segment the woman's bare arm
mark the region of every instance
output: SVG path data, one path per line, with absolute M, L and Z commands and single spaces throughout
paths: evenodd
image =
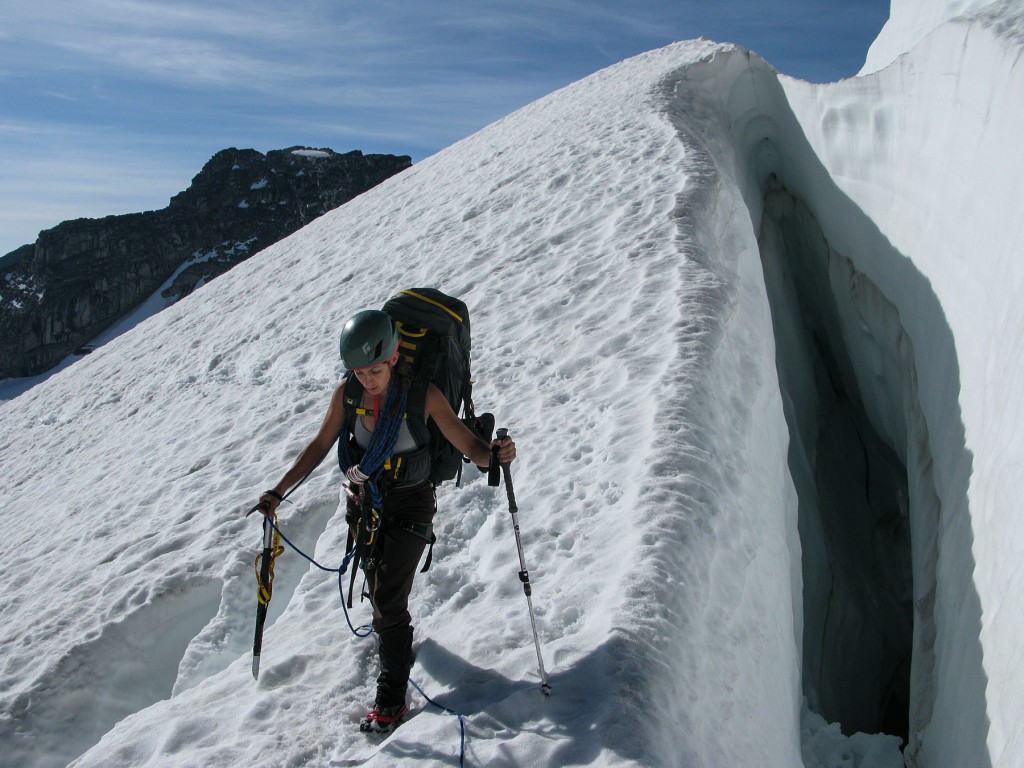
M 260 498 L 261 502 L 269 502 L 264 514 L 273 515 L 283 496 L 297 483 L 322 462 L 338 437 L 345 420 L 344 405 L 344 391 L 347 378 L 336 387 L 324 418 L 317 433 L 302 450 L 291 467 L 271 490 L 274 493 L 266 493 Z
M 509 437 L 489 444 L 472 432 L 457 416 L 439 389 L 431 383 L 428 387 L 426 398 L 426 415 L 433 420 L 448 441 L 478 466 L 487 467 L 490 463 L 492 453 L 491 446 L 496 444 L 499 448 L 498 458 L 501 463 L 508 463 L 514 460 L 516 456 L 515 442 Z

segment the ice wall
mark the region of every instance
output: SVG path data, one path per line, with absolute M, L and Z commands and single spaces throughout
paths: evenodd
M 1024 158 L 1017 152 L 1024 77 L 1019 66 L 1022 19 L 1021 3 L 1001 3 L 986 10 L 975 23 L 953 22 L 934 31 L 909 54 L 874 76 L 817 89 L 785 80 L 786 92 L 809 141 L 844 195 L 870 218 L 880 238 L 905 257 L 927 278 L 927 285 L 908 280 L 906 267 L 886 261 L 883 251 L 861 248 L 857 266 L 884 290 L 898 308 L 919 360 L 929 362 L 919 380 L 923 413 L 931 434 L 935 482 L 944 513 L 938 524 L 937 662 L 936 705 L 924 752 L 938 764 L 979 764 L 964 746 L 985 736 L 993 765 L 1009 765 L 1024 748 L 1024 709 L 1018 692 L 1023 684 L 1017 635 L 1023 576 L 1019 562 L 1022 538 L 1013 501 L 1019 494 L 1013 475 L 1022 458 L 1020 374 L 1014 361 L 1021 360 L 1024 314 L 1018 301 L 1024 276 L 1020 255 L 1024 247 L 1024 201 L 1015 189 L 1024 169 Z M 959 377 L 943 378 L 925 375 L 952 361 L 955 354 Z M 820 215 L 832 231 L 844 231 L 834 212 L 823 206 Z M 934 321 L 938 308 L 953 336 L 948 340 Z M 970 558 L 948 557 L 970 544 Z M 984 716 L 968 706 L 983 698 Z M 960 408 L 962 428 L 949 416 Z
M 907 740 L 914 616 L 910 518 L 912 500 L 921 498 L 917 486 L 910 495 L 904 450 L 894 450 L 892 436 L 879 433 L 869 412 L 883 405 L 901 413 L 914 407 L 917 397 L 908 379 L 916 370 L 912 346 L 894 343 L 902 334 L 897 311 L 853 267 L 848 259 L 833 250 L 806 205 L 777 183 L 768 188 L 758 239 L 776 335 L 778 372 L 790 431 L 789 464 L 799 495 L 803 588 L 803 688 L 813 711 L 840 725 L 846 733 L 889 733 Z M 870 370 L 872 382 L 885 382 L 881 390 L 858 381 L 857 369 Z M 850 297 L 858 296 L 862 307 L 851 307 Z
M 935 577 L 934 521 L 938 513 L 930 473 L 930 438 L 920 412 L 915 373 L 921 365 L 895 307 L 855 264 L 862 248 L 870 251 L 919 289 L 927 283 L 908 261 L 881 239 L 870 219 L 843 195 L 804 138 L 774 71 L 758 58 L 734 49 L 687 68 L 675 85 L 683 107 L 675 112 L 681 135 L 708 153 L 725 181 L 742 190 L 752 231 L 757 239 L 775 327 L 780 384 L 787 412 L 791 450 L 790 469 L 798 494 L 802 539 L 791 562 L 803 564 L 803 618 L 796 631 L 803 639 L 803 689 L 813 707 L 849 730 L 890 731 L 906 737 L 911 721 L 928 723 L 935 694 L 929 685 L 911 684 L 909 668 L 912 655 L 919 670 L 936 669 L 930 645 L 936 626 L 929 601 Z M 777 288 L 793 273 L 809 274 L 793 303 Z M 933 300 L 928 309 L 937 327 L 942 325 L 941 312 Z M 864 503 L 857 507 L 853 490 L 868 485 Z M 908 531 L 915 526 L 914 544 L 923 550 L 911 556 Z M 955 369 L 955 356 L 930 362 Z M 824 412 L 840 400 L 845 410 L 839 414 Z M 923 592 L 914 617 L 913 588 Z M 822 209 L 836 214 L 830 223 L 821 216 Z
M 867 74 L 875 72 L 890 64 L 898 57 L 909 51 L 929 33 L 949 20 L 978 10 L 992 4 L 993 0 L 914 0 L 892 0 L 889 19 L 869 49 L 864 67 L 859 74 Z
M 723 176 L 742 188 L 753 225 L 760 236 L 767 281 L 807 267 L 799 259 L 818 258 L 823 277 L 807 292 L 812 314 L 829 302 L 831 340 L 816 338 L 803 310 L 784 318 L 773 309 L 783 391 L 792 438 L 807 463 L 791 462 L 801 506 L 802 541 L 805 594 L 804 675 L 806 684 L 829 659 L 828 645 L 843 645 L 843 632 L 827 631 L 836 610 L 847 613 L 847 645 L 867 631 L 890 666 L 871 681 L 883 721 L 891 683 L 902 675 L 908 704 L 908 758 L 914 765 L 1009 765 L 1022 746 L 1019 658 L 1014 639 L 1021 576 L 1014 553 L 1021 545 L 1012 505 L 1016 494 L 1009 470 L 1020 459 L 1016 368 L 995 363 L 1020 359 L 1022 315 L 1014 300 L 1021 287 L 1022 202 L 1012 189 L 1023 169 L 1016 147 L 1022 85 L 1018 63 L 1022 27 L 1014 3 L 999 3 L 976 15 L 931 30 L 914 50 L 877 74 L 825 87 L 777 78 L 765 64 L 739 51 L 722 53 L 684 71 L 675 87 L 690 102 L 715 111 L 729 144 L 679 109 L 680 131 L 709 152 Z M 820 432 L 826 424 L 814 373 L 793 371 L 821 366 L 856 406 L 848 420 L 869 428 L 831 449 L 856 465 L 867 441 L 892 458 L 875 466 L 895 472 L 890 491 L 869 527 L 867 571 L 888 568 L 887 587 L 873 596 L 834 601 L 843 553 L 828 552 L 850 535 L 828 537 L 820 495 L 836 482 L 822 481 Z M 888 635 L 891 627 L 910 623 L 912 671 L 901 660 L 908 650 Z M 829 682 L 823 677 L 808 687 L 812 704 L 827 708 Z M 781 213 L 770 204 L 772 189 L 794 210 Z M 847 712 L 868 711 L 873 705 L 840 701 Z M 811 257 L 795 240 L 821 240 Z M 791 223 L 789 241 L 778 232 L 782 218 Z M 856 607 L 857 600 L 882 601 L 871 610 Z M 822 649 L 806 647 L 809 637 L 822 641 Z M 821 343 L 829 352 L 799 350 Z M 813 608 L 815 590 L 826 609 Z M 904 27 L 901 47 L 914 36 Z M 855 617 L 881 615 L 874 623 Z

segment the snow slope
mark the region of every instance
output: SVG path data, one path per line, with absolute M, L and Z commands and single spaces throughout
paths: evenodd
M 340 372 L 335 335 L 346 317 L 408 285 L 435 285 L 463 297 L 472 309 L 477 406 L 493 410 L 521 447 L 513 474 L 551 698 L 543 699 L 506 500 L 473 471 L 465 487 L 441 489 L 434 563 L 413 589 L 418 655 L 412 678 L 428 695 L 464 716 L 467 766 L 901 765 L 893 736 L 846 736 L 803 707 L 804 627 L 821 619 L 801 598 L 824 555 L 797 515 L 807 478 L 786 457 L 814 425 L 798 407 L 802 349 L 772 291 L 790 266 L 784 222 L 798 219 L 827 242 L 835 334 L 849 351 L 847 378 L 866 415 L 906 466 L 914 554 L 915 666 L 910 680 L 912 757 L 921 765 L 1022 765 L 1020 526 L 1015 520 L 1013 468 L 1021 456 L 1019 389 L 1020 202 L 1011 192 L 1021 158 L 1003 151 L 1020 108 L 1019 47 L 1005 28 L 979 23 L 946 25 L 880 73 L 827 87 L 793 82 L 741 49 L 702 41 L 681 43 L 628 60 L 525 107 L 327 215 L 0 408 L 0 493 L 5 498 L 0 693 L 1 763 L 13 765 L 391 765 L 403 757 L 424 765 L 458 765 L 461 721 L 413 695 L 413 718 L 382 744 L 354 730 L 372 697 L 373 643 L 348 633 L 335 579 L 288 551 L 279 561 L 258 683 L 249 674 L 259 522 L 242 514 L 282 472 L 316 428 Z M 283 532 L 326 565 L 338 565 L 345 547 L 338 472 L 328 460 L 296 494 L 283 519 Z M 809 213 L 776 213 L 782 189 Z

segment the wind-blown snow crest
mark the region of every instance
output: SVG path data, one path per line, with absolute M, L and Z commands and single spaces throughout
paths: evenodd
M 922 0 L 891 0 L 890 17 L 869 49 L 865 64 L 859 74 L 863 75 L 879 71 L 890 64 L 898 57 L 911 50 L 928 34 L 952 19 L 969 14 L 991 5 L 1011 5 L 1015 0 Z
M 835 255 L 831 275 L 867 414 L 910 467 L 912 493 L 933 493 L 942 517 L 919 513 L 915 580 L 918 626 L 911 729 L 922 766 L 988 751 L 990 765 L 1014 765 L 1022 739 L 1018 637 L 1020 593 L 1013 555 L 1021 543 L 1006 460 L 1020 458 L 1019 408 L 1002 409 L 1020 381 L 1017 314 L 1019 227 L 981 234 L 1021 204 L 1007 196 L 1018 168 L 986 146 L 968 150 L 989 177 L 962 177 L 990 206 L 945 189 L 964 167 L 958 149 L 981 136 L 1004 140 L 1019 106 L 979 121 L 974 103 L 937 115 L 944 79 L 969 96 L 988 64 L 1009 89 L 1019 80 L 1004 43 L 968 24 L 961 79 L 930 75 L 947 31 L 882 73 L 819 88 L 778 78 L 766 63 L 740 49 L 696 40 L 635 57 L 541 99 L 331 212 L 0 408 L 0 489 L 6 502 L 0 716 L 6 758 L 20 765 L 389 765 L 404 757 L 435 766 L 458 764 L 459 721 L 412 695 L 413 717 L 385 742 L 367 740 L 354 726 L 373 698 L 374 644 L 348 633 L 335 578 L 289 552 L 279 558 L 258 683 L 249 674 L 259 523 L 242 513 L 279 477 L 318 426 L 340 372 L 335 336 L 345 318 L 407 286 L 434 285 L 464 298 L 472 311 L 476 408 L 494 411 L 520 445 L 512 470 L 551 698 L 543 699 L 506 498 L 469 469 L 464 487 L 440 489 L 434 565 L 417 579 L 412 606 L 418 646 L 413 681 L 466 719 L 466 765 L 854 765 L 885 768 L 903 763 L 892 736 L 845 737 L 804 708 L 801 685 L 803 606 L 797 490 L 786 453 L 800 429 L 786 421 L 793 392 L 780 392 L 776 335 L 763 264 L 773 257 L 767 193 L 783 188 L 803 200 Z M 283 532 L 326 566 L 340 563 L 346 542 L 337 471 L 328 459 L 283 509 Z M 981 241 L 992 258 L 964 259 L 965 247 Z M 954 713 L 958 685 L 972 710 Z M 352 610 L 355 623 L 368 620 L 366 604 Z

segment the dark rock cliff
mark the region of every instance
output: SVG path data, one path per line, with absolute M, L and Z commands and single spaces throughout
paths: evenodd
M 411 165 L 409 156 L 365 155 L 358 151 L 343 154 L 295 147 L 263 154 L 254 150 L 227 149 L 217 153 L 194 178 L 189 188 L 173 197 L 165 209 L 134 214 L 68 221 L 40 233 L 38 240 L 0 258 L 0 378 L 27 376 L 45 371 L 110 326 L 175 276 L 163 295 L 173 302 L 224 271 Z

